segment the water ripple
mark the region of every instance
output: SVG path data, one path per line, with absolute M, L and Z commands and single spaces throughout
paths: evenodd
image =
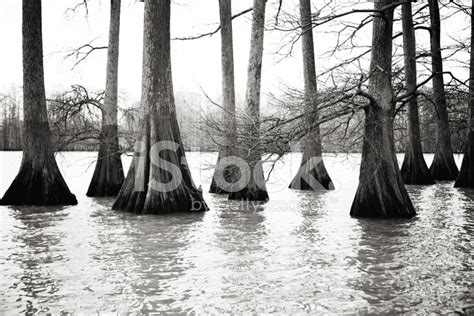
M 473 274 L 474 191 L 454 189 L 451 183 L 441 183 L 434 186 L 409 186 L 408 190 L 418 211 L 416 219 L 399 221 L 391 220 L 380 221 L 351 219 L 348 213 L 357 184 L 358 157 L 327 157 L 328 169 L 337 185 L 335 192 L 309 193 L 288 190 L 287 185 L 299 162 L 299 156 L 287 158 L 270 180 L 271 199 L 270 203 L 244 205 L 221 196 L 205 195 L 212 211 L 203 214 L 156 216 L 142 216 L 111 211 L 112 199 L 91 199 L 79 194 L 79 206 L 59 208 L 0 207 L 0 313 L 120 312 L 219 313 L 268 313 L 421 314 L 462 312 L 463 307 L 474 305 Z M 212 155 L 192 153 L 189 162 L 196 182 L 207 188 L 211 173 L 202 164 L 216 158 Z M 83 192 L 91 176 L 80 163 L 77 168 L 63 170 L 74 192 Z M 83 154 L 65 154 L 66 159 L 60 165 L 74 166 L 73 159 L 84 160 Z

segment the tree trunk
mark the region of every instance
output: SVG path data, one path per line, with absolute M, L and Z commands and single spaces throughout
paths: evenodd
M 431 25 L 430 39 L 431 45 L 433 84 L 433 90 L 434 100 L 437 116 L 436 126 L 437 130 L 436 145 L 435 155 L 430 170 L 436 180 L 455 180 L 458 174 L 458 169 L 455 163 L 453 155 L 447 108 L 447 103 L 444 85 L 442 57 L 441 51 L 440 18 L 439 5 L 437 0 L 429 0 L 430 17 Z
M 418 107 L 417 97 L 415 94 L 409 101 L 407 105 L 408 119 L 408 126 L 406 150 L 404 159 L 401 170 L 402 176 L 405 184 L 421 185 L 430 184 L 435 184 L 435 180 L 430 172 L 424 158 L 421 143 Z M 417 83 L 416 52 L 416 41 L 412 15 L 412 7 L 411 2 L 402 3 L 402 20 L 405 68 L 405 73 L 406 91 L 416 93 Z
M 24 104 L 24 141 L 23 156 L 19 172 L 1 201 L 2 205 L 72 205 L 77 204 L 76 198 L 69 190 L 62 176 L 55 160 L 51 144 L 47 114 L 44 81 L 42 35 L 41 0 L 23 0 L 22 10 L 23 18 L 22 34 L 23 38 L 23 82 Z
M 266 188 L 263 172 L 261 157 L 261 152 L 259 146 L 259 114 L 262 64 L 264 35 L 265 13 L 265 6 L 266 0 L 254 0 L 253 5 L 253 17 L 251 35 L 250 52 L 247 76 L 247 85 L 245 103 L 247 114 L 249 118 L 245 129 L 248 135 L 243 141 L 248 148 L 241 155 L 248 165 L 249 169 L 241 170 L 241 176 L 248 179 L 244 187 L 229 194 L 229 199 L 236 200 L 263 201 L 268 200 L 268 194 Z
M 302 162 L 296 175 L 289 186 L 290 189 L 309 190 L 334 189 L 332 181 L 325 167 L 322 157 L 322 145 L 319 126 L 312 127 L 314 121 L 318 120 L 317 86 L 315 62 L 313 36 L 311 18 L 311 0 L 300 0 L 300 11 L 302 34 L 302 42 L 303 64 L 305 97 L 304 102 L 305 119 L 308 132 L 303 141 L 303 151 Z
M 468 131 L 468 141 L 465 150 L 460 172 L 457 178 L 455 183 L 455 187 L 465 187 L 474 188 L 474 40 L 473 42 L 474 34 L 474 15 L 471 13 L 471 38 L 470 61 L 469 95 L 469 108 Z M 474 8 L 474 0 L 473 0 L 471 8 Z
M 87 196 L 95 197 L 112 196 L 116 196 L 122 185 L 124 180 L 124 174 L 121 159 L 121 155 L 118 137 L 117 110 L 118 88 L 118 70 L 119 48 L 120 20 L 120 14 L 121 0 L 111 0 L 109 36 L 107 63 L 106 85 L 104 103 L 104 107 L 102 110 L 102 127 L 98 157 L 92 180 L 88 189 Z
M 415 216 L 416 212 L 406 191 L 396 157 L 394 146 L 393 121 L 395 104 L 391 81 L 392 49 L 393 7 L 382 12 L 374 15 L 371 60 L 369 86 L 369 93 L 372 97 L 370 104 L 365 111 L 365 128 L 358 189 L 350 211 L 351 216 L 358 217 L 381 218 L 406 218 Z M 379 11 L 393 3 L 392 1 L 376 1 L 374 4 L 375 10 Z
M 142 214 L 159 214 L 175 212 L 204 211 L 208 209 L 200 191 L 194 185 L 186 160 L 176 116 L 172 79 L 170 48 L 170 0 L 145 0 L 144 32 L 144 44 L 141 105 L 144 112 L 141 133 L 135 149 L 135 156 L 124 183 L 112 208 Z
M 212 180 L 210 188 L 210 193 L 226 194 L 230 192 L 225 183 L 218 180 L 223 179 L 227 182 L 232 182 L 235 178 L 236 169 L 229 166 L 225 167 L 220 160 L 225 157 L 231 157 L 235 155 L 234 151 L 237 143 L 236 136 L 235 99 L 234 70 L 232 20 L 231 0 L 219 0 L 219 4 L 221 31 L 221 52 L 222 74 L 222 87 L 223 105 L 224 109 L 223 118 L 225 129 L 225 139 L 224 147 L 219 153 L 215 171 Z

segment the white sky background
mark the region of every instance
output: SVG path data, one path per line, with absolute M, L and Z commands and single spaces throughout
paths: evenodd
M 106 51 L 102 50 L 92 53 L 85 62 L 73 69 L 74 59 L 64 59 L 69 50 L 94 40 L 93 44 L 99 46 L 107 46 L 109 19 L 109 0 L 90 0 L 88 17 L 85 17 L 85 11 L 81 9 L 74 13 L 66 10 L 75 6 L 80 0 L 43 0 L 43 38 L 46 88 L 48 92 L 66 90 L 73 84 L 80 84 L 89 89 L 96 90 L 104 89 L 105 79 Z M 200 86 L 212 97 L 218 99 L 220 95 L 221 83 L 220 50 L 220 37 L 219 33 L 211 37 L 189 41 L 172 41 L 172 62 L 175 90 L 201 92 Z M 140 97 L 141 83 L 143 4 L 130 0 L 122 0 L 119 72 L 119 90 L 132 101 L 138 101 Z M 0 91 L 6 91 L 13 85 L 20 86 L 22 82 L 21 17 L 21 0 L 0 0 L 0 37 L 2 45 L 0 52 Z M 301 87 L 302 79 L 301 49 L 298 43 L 294 49 L 293 56 L 282 60 L 282 56 L 276 53 L 285 37 L 285 32 L 268 31 L 265 35 L 265 50 L 263 66 L 263 93 L 277 93 L 283 83 Z M 218 0 L 174 0 L 172 6 L 172 37 L 190 36 L 214 30 L 218 24 Z M 236 82 L 237 95 L 243 96 L 245 92 L 246 76 L 250 37 L 251 12 L 233 21 Z M 315 30 L 315 48 L 317 56 L 317 71 L 321 72 L 333 62 L 336 58 L 320 56 L 335 43 L 335 35 L 324 33 L 324 28 Z M 450 43 L 449 35 L 459 38 L 468 38 L 467 28 L 469 21 L 467 17 L 459 16 L 443 23 L 443 46 Z M 251 6 L 252 0 L 233 0 L 233 14 L 237 13 Z M 267 22 L 271 22 L 276 12 L 277 0 L 270 1 L 267 7 Z M 283 11 L 298 13 L 297 0 L 285 0 Z M 445 68 L 467 78 L 467 72 L 461 71 L 453 61 L 447 61 Z M 417 32 L 419 46 L 428 47 L 428 37 L 426 31 Z M 358 35 L 361 41 L 370 44 L 371 32 L 371 25 Z M 342 0 L 349 10 L 353 5 L 350 1 Z M 318 6 L 323 0 L 315 0 L 313 6 Z M 396 10 L 396 16 L 400 16 L 400 10 Z M 356 21 L 361 16 L 352 18 Z

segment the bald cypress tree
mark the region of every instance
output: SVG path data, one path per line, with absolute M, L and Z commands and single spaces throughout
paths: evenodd
M 452 149 L 451 138 L 447 108 L 447 103 L 443 75 L 443 65 L 441 49 L 441 24 L 439 6 L 438 0 L 429 0 L 430 22 L 431 20 L 430 32 L 431 54 L 431 58 L 433 78 L 433 93 L 437 116 L 436 125 L 436 149 L 435 154 L 430 170 L 436 180 L 455 180 L 458 174 L 458 169 L 455 163 Z
M 116 196 L 122 185 L 124 180 L 124 174 L 121 159 L 121 154 L 119 145 L 117 117 L 118 85 L 119 36 L 120 32 L 120 14 L 121 0 L 111 0 L 108 50 L 106 76 L 106 84 L 104 102 L 104 106 L 102 110 L 102 127 L 98 157 L 93 176 L 89 188 L 86 195 L 98 197 L 103 196 Z
M 142 129 L 136 145 L 134 158 L 124 183 L 113 205 L 113 209 L 145 214 L 160 214 L 176 212 L 204 211 L 208 209 L 200 191 L 195 187 L 188 167 L 177 121 L 172 79 L 170 44 L 170 0 L 145 0 L 143 61 L 141 106 L 143 111 L 143 116 L 141 120 Z
M 221 32 L 221 53 L 222 75 L 222 96 L 224 112 L 223 115 L 223 121 L 225 128 L 224 147 L 220 150 L 216 167 L 212 180 L 210 188 L 210 193 L 218 193 L 220 194 L 229 193 L 228 189 L 218 180 L 221 176 L 226 182 L 231 183 L 235 179 L 236 173 L 235 168 L 221 164 L 221 158 L 228 157 L 235 155 L 235 149 L 237 141 L 235 110 L 235 96 L 234 73 L 233 40 L 231 0 L 219 0 L 219 5 Z
M 254 0 L 253 5 L 253 14 L 249 61 L 247 75 L 247 85 L 245 101 L 245 107 L 248 118 L 245 128 L 246 137 L 243 141 L 247 148 L 239 153 L 241 158 L 245 160 L 248 166 L 248 170 L 241 170 L 241 176 L 248 180 L 243 188 L 229 194 L 229 199 L 236 200 L 263 201 L 268 200 L 268 194 L 266 188 L 262 165 L 260 146 L 259 147 L 260 137 L 259 125 L 260 115 L 260 97 L 262 66 L 264 36 L 265 8 L 266 0 Z
M 24 141 L 22 162 L 18 174 L 1 200 L 1 204 L 8 205 L 72 205 L 77 204 L 76 198 L 69 190 L 62 176 L 55 160 L 51 143 L 46 103 L 44 80 L 42 34 L 42 13 L 41 0 L 23 0 L 22 12 L 23 80 Z
M 402 17 L 403 39 L 404 56 L 405 84 L 407 91 L 412 92 L 415 94 L 408 102 L 407 106 L 408 124 L 407 142 L 405 155 L 401 170 L 403 179 L 406 184 L 422 185 L 431 184 L 435 184 L 435 180 L 430 172 L 424 159 L 422 149 L 419 122 L 418 102 L 416 94 L 417 82 L 416 51 L 416 43 L 415 32 L 413 24 L 412 9 L 412 5 L 409 1 L 402 4 Z
M 468 137 L 467 144 L 465 150 L 460 172 L 457 178 L 455 183 L 455 187 L 465 187 L 474 188 L 474 40 L 473 42 L 474 34 L 474 14 L 471 14 L 471 37 L 470 60 L 470 67 L 469 90 L 469 101 L 468 108 L 469 106 L 468 129 Z M 473 0 L 471 8 L 474 8 L 474 0 Z
M 313 36 L 311 20 L 311 0 L 300 0 L 300 10 L 302 37 L 303 72 L 304 76 L 304 104 L 305 118 L 308 132 L 303 141 L 303 151 L 301 164 L 297 173 L 289 187 L 293 189 L 307 190 L 334 189 L 332 181 L 325 167 L 322 157 L 322 144 L 319 125 L 314 126 L 313 122 L 318 120 L 317 87 Z
M 395 102 L 391 79 L 392 65 L 392 40 L 394 4 L 396 0 L 374 1 L 375 12 L 373 19 L 372 47 L 369 84 L 370 104 L 365 110 L 365 127 L 358 189 L 351 208 L 350 215 L 356 217 L 383 218 L 405 218 L 414 217 L 416 213 L 405 187 L 397 162 L 394 144 L 393 123 L 394 118 Z

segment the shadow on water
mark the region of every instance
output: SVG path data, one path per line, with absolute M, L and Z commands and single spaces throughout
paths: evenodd
M 140 312 L 170 310 L 167 304 L 181 299 L 186 293 L 171 290 L 173 282 L 179 279 L 187 270 L 192 269 L 192 261 L 183 254 L 193 241 L 193 232 L 198 231 L 204 215 L 196 213 L 159 216 L 141 216 L 133 214 L 117 212 L 110 209 L 113 199 L 106 198 L 84 199 L 78 207 L 52 208 L 27 207 L 8 209 L 7 222 L 1 224 L 6 228 L 1 237 L 2 269 L 6 276 L 1 282 L 8 287 L 0 296 L 4 311 L 30 314 L 38 312 L 69 313 L 69 312 L 103 310 L 114 312 Z
M 350 286 L 362 293 L 361 296 L 367 303 L 363 312 L 368 313 L 399 313 L 410 309 L 415 305 L 422 301 L 419 296 L 403 295 L 413 287 L 405 274 L 406 270 L 409 266 L 409 261 L 406 257 L 406 252 L 410 252 L 410 227 L 416 224 L 417 219 L 405 220 L 379 220 L 355 219 L 359 226 L 360 236 L 358 244 L 356 258 L 360 272 L 357 278 L 351 279 Z
M 113 277 L 119 285 L 121 294 L 130 304 L 123 304 L 123 311 L 157 312 L 166 311 L 170 312 L 177 311 L 173 304 L 187 299 L 194 287 L 193 282 L 182 282 L 186 274 L 195 267 L 195 263 L 187 253 L 198 237 L 195 233 L 200 231 L 205 213 L 195 213 L 169 214 L 163 216 L 145 216 L 118 212 L 117 217 L 121 222 L 121 229 L 111 234 L 103 232 L 98 235 L 101 245 L 109 245 L 109 251 L 100 250 L 100 261 L 115 264 L 114 268 L 107 277 L 108 281 Z M 120 299 L 109 293 L 114 306 L 120 306 Z M 116 224 L 102 217 L 103 225 L 107 227 Z M 118 276 L 117 271 L 122 271 Z
M 250 302 L 254 299 L 248 289 L 253 288 L 260 288 L 262 276 L 259 272 L 265 266 L 264 257 L 265 250 L 261 243 L 267 231 L 264 225 L 265 215 L 265 205 L 238 201 L 229 201 L 225 196 L 214 196 L 208 200 L 212 205 L 212 212 L 207 212 L 201 226 L 192 231 L 191 244 L 180 253 L 189 264 L 181 277 L 170 284 L 172 293 L 186 293 L 185 296 L 177 294 L 177 298 L 168 311 L 179 313 L 211 313 L 219 314 L 231 310 L 235 312 L 251 308 Z
M 357 292 L 347 284 L 360 275 L 359 264 L 355 258 L 357 254 L 356 250 L 360 235 L 357 223 L 347 216 L 347 212 L 335 211 L 333 204 L 338 203 L 336 192 L 329 191 L 325 192 L 299 192 L 296 198 L 299 202 L 298 210 L 301 217 L 301 222 L 292 233 L 299 239 L 300 249 L 300 255 L 298 259 L 303 269 L 300 272 L 305 280 L 295 293 L 305 293 L 300 299 L 304 311 L 312 313 L 353 313 L 361 303 Z
M 127 212 L 112 211 L 113 198 L 88 198 L 83 201 L 88 204 L 88 210 L 77 224 L 79 228 L 66 242 L 69 247 L 77 247 L 77 236 L 83 236 L 80 245 L 82 255 L 74 257 L 73 261 L 79 261 L 81 266 L 86 266 L 87 269 L 75 269 L 74 274 L 81 274 L 81 285 L 76 296 L 78 301 L 86 302 L 85 307 L 119 313 L 126 312 L 157 312 L 171 309 L 173 302 L 181 300 L 187 293 L 172 289 L 174 283 L 181 278 L 186 271 L 192 268 L 192 262 L 183 254 L 193 241 L 195 231 L 200 229 L 205 213 L 190 213 L 168 214 L 162 216 L 152 215 L 139 215 Z M 85 308 L 71 303 L 70 311 L 82 310 Z
M 361 234 L 357 252 L 357 257 L 361 272 L 360 277 L 352 281 L 352 286 L 363 293 L 363 297 L 369 304 L 365 312 L 380 314 L 408 313 L 415 310 L 421 313 L 444 313 L 463 312 L 474 302 L 471 294 L 472 286 L 472 248 L 469 241 L 472 235 L 473 216 L 471 200 L 464 193 L 452 188 L 452 183 L 442 183 L 434 186 L 409 186 L 408 189 L 418 213 L 417 217 L 411 220 L 357 220 Z
M 16 309 L 27 315 L 31 315 L 38 312 L 48 312 L 48 302 L 61 300 L 59 292 L 62 286 L 61 279 L 52 277 L 51 266 L 65 259 L 58 253 L 62 236 L 56 232 L 56 228 L 68 215 L 64 207 L 23 207 L 8 207 L 8 211 L 11 212 L 12 218 L 16 221 L 10 243 L 6 245 L 8 249 L 4 249 L 5 259 L 9 266 L 15 270 L 15 278 L 11 278 L 9 287 L 6 291 L 5 296 L 16 296 Z

